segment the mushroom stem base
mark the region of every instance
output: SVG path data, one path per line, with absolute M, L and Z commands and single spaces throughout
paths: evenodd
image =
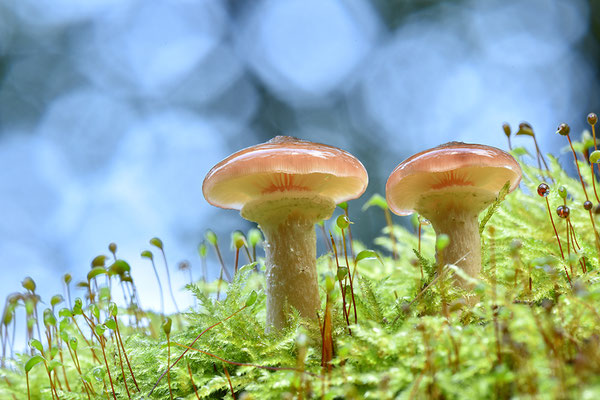
M 481 270 L 481 241 L 479 231 L 479 227 L 478 214 L 464 210 L 453 210 L 444 215 L 423 215 L 430 220 L 437 235 L 444 233 L 448 235 L 450 240 L 449 244 L 442 252 L 442 254 L 436 254 L 437 261 L 447 264 L 453 264 L 459 267 L 467 274 L 472 277 L 477 278 Z M 471 288 L 470 284 L 460 277 L 456 277 L 455 282 L 458 286 L 465 288 Z

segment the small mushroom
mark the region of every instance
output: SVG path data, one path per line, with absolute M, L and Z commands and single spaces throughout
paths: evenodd
M 479 213 L 493 202 L 506 182 L 510 182 L 510 191 L 514 190 L 519 184 L 522 172 L 516 160 L 506 152 L 490 146 L 457 142 L 450 142 L 414 155 L 399 164 L 391 174 L 386 185 L 386 196 L 390 209 L 398 215 L 409 215 L 416 211 L 431 222 L 436 234 L 447 234 L 451 241 L 444 251 L 444 262 L 455 264 L 461 268 L 471 277 L 477 277 L 481 269 L 481 246 L 478 217 Z M 456 283 L 464 288 L 469 286 L 462 279 L 457 279 Z
M 203 183 L 203 194 L 208 202 L 217 207 L 240 210 L 243 218 L 258 223 L 265 236 L 267 313 L 267 330 L 287 326 L 286 303 L 298 310 L 303 317 L 316 319 L 320 304 L 316 267 L 316 244 L 315 223 L 330 217 L 337 203 L 357 198 L 364 192 L 368 183 L 367 173 L 360 161 L 346 151 L 330 146 L 285 136 L 278 136 L 267 142 L 244 149 L 226 158 L 210 170 Z

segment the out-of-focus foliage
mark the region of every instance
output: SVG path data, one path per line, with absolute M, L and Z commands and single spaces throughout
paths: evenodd
M 18 263 L 42 280 L 87 265 L 90 254 L 99 254 L 110 241 L 120 243 L 122 256 L 132 260 L 151 233 L 162 236 L 169 244 L 169 258 L 199 262 L 193 250 L 205 226 L 212 225 L 219 237 L 250 226 L 233 212 L 222 214 L 202 200 L 201 179 L 214 164 L 236 150 L 285 134 L 338 146 L 355 154 L 371 174 L 367 196 L 380 192 L 391 169 L 410 154 L 450 140 L 505 145 L 499 126 L 505 121 L 516 125 L 523 117 L 537 126 L 541 149 L 555 152 L 560 140 L 551 133 L 558 119 L 598 107 L 599 0 L 414 0 L 190 0 L 1 0 L 0 5 L 0 210 L 0 269 L 9 271 Z M 372 208 L 353 234 L 366 243 L 375 236 L 384 218 Z M 146 306 L 159 311 L 151 274 L 134 271 L 142 292 L 149 288 Z M 21 277 L 9 274 L 0 283 L 0 294 L 8 294 Z M 209 252 L 206 271 L 212 280 L 218 276 L 218 260 Z M 43 285 L 39 292 L 48 298 L 59 288 Z M 188 277 L 173 275 L 173 284 L 182 288 Z M 520 137 L 514 145 L 531 144 Z M 181 305 L 186 296 L 174 293 Z M 209 222 L 218 215 L 219 225 Z

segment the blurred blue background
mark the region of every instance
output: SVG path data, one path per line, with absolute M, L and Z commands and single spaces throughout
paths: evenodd
M 452 140 L 483 143 L 507 149 L 501 124 L 508 121 L 514 128 L 524 119 L 533 125 L 543 151 L 558 154 L 565 141 L 553 133 L 560 122 L 569 122 L 576 136 L 586 127 L 585 117 L 589 111 L 600 112 L 599 77 L 600 2 L 584 0 L 457 0 L 453 1 L 315 0 L 2 0 L 0 10 L 0 296 L 21 289 L 20 282 L 28 274 L 35 279 L 43 299 L 62 291 L 61 276 L 72 272 L 75 282 L 84 278 L 94 256 L 108 253 L 107 244 L 117 242 L 119 255 L 131 263 L 144 307 L 159 308 L 157 290 L 150 264 L 138 256 L 154 235 L 164 240 L 175 286 L 182 287 L 189 277 L 175 270 L 178 260 L 190 260 L 195 280 L 200 278 L 200 261 L 196 249 L 208 227 L 216 231 L 224 248 L 228 250 L 231 230 L 251 227 L 237 212 L 212 208 L 203 199 L 201 188 L 203 177 L 213 165 L 234 151 L 284 134 L 338 146 L 361 158 L 370 175 L 369 192 L 349 205 L 355 224 L 355 236 L 369 243 L 385 223 L 378 211 L 357 212 L 372 192 L 383 193 L 387 176 L 398 163 L 413 153 Z M 217 263 L 210 250 L 210 278 L 217 274 Z M 179 292 L 180 305 L 192 302 L 189 293 Z M 528 137 L 518 137 L 512 143 L 532 147 Z M 233 253 L 226 251 L 226 263 L 233 264 Z

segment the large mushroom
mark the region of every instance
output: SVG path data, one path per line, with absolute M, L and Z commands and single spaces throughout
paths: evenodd
M 414 155 L 399 164 L 391 174 L 386 185 L 386 196 L 390 209 L 398 215 L 409 215 L 416 211 L 431 222 L 437 235 L 445 234 L 449 236 L 450 242 L 444 250 L 444 262 L 455 264 L 461 268 L 471 277 L 477 277 L 481 269 L 481 246 L 478 217 L 479 213 L 493 202 L 506 182 L 510 182 L 510 191 L 514 190 L 519 184 L 522 172 L 518 163 L 509 153 L 490 146 L 457 142 L 450 142 Z M 469 287 L 462 279 L 456 279 L 457 285 L 464 287 Z
M 320 306 L 316 268 L 316 238 L 314 224 L 331 216 L 337 203 L 357 198 L 364 192 L 368 183 L 367 173 L 360 161 L 346 151 L 330 146 L 285 136 L 278 136 L 267 142 L 244 149 L 226 158 L 210 170 L 203 183 L 203 194 L 208 202 L 217 207 L 240 210 L 243 218 L 258 223 L 265 236 L 267 313 L 267 329 L 286 327 L 288 305 L 294 307 L 303 317 L 315 319 Z

